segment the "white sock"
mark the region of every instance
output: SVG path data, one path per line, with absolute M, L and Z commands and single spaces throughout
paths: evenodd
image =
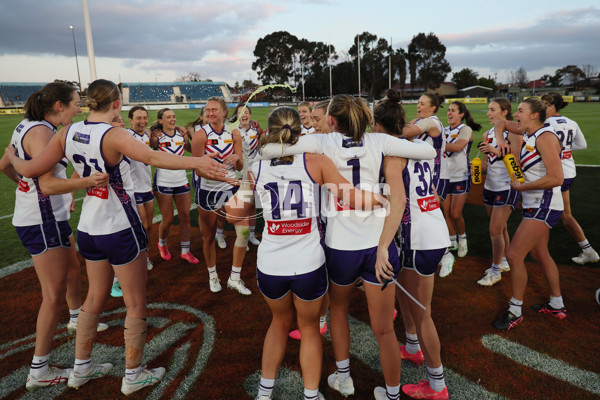
M 47 372 L 49 368 L 48 365 L 49 355 L 41 356 L 39 357 L 34 355 L 30 367 L 29 374 L 36 379 L 43 377 Z
M 69 309 L 70 318 L 70 322 L 77 324 L 78 317 L 81 310 L 81 307 L 77 308 L 79 309 L 73 309 L 75 310 Z
M 79 374 L 83 374 L 89 371 L 91 367 L 91 358 L 86 360 L 79 359 L 75 359 L 74 366 L 74 372 L 78 373 Z
M 415 354 L 419 352 L 421 350 L 419 341 L 418 336 L 417 334 L 413 334 L 406 332 L 406 344 L 405 348 L 407 352 L 411 354 Z
M 319 396 L 318 395 L 318 389 L 312 390 L 304 388 L 304 400 L 318 400 Z
M 216 266 L 215 264 L 215 266 L 208 268 L 207 269 L 209 273 L 209 276 L 210 278 L 217 277 Z
M 217 235 L 222 236 L 223 236 L 223 229 L 219 228 L 217 228 L 216 233 Z
M 142 365 L 139 366 L 135 368 L 129 369 L 126 368 L 125 372 L 125 376 L 130 382 L 135 380 L 138 376 L 139 374 L 142 370 Z
M 519 317 L 522 315 L 522 307 L 523 301 L 516 300 L 514 297 L 510 299 L 509 304 L 509 309 L 508 311 L 512 313 L 514 316 Z
M 432 389 L 438 392 L 442 391 L 446 385 L 445 384 L 444 374 L 442 365 L 437 368 L 433 368 L 427 367 L 428 372 L 429 376 L 429 383 Z
M 592 251 L 593 250 L 587 239 L 583 240 L 585 241 L 578 242 L 578 244 L 584 253 L 588 253 Z
M 250 237 L 254 237 L 255 233 L 255 226 L 251 226 L 249 227 L 250 231 Z
M 497 276 L 501 275 L 500 266 L 501 265 L 495 264 L 493 262 L 492 267 L 492 274 L 496 276 Z
M 181 252 L 182 254 L 186 254 L 190 252 L 190 241 L 182 241 L 180 242 L 181 246 Z
M 456 235 L 449 235 L 449 238 L 451 242 L 451 247 L 455 246 L 457 242 L 457 238 Z
M 274 386 L 275 380 L 273 379 L 269 379 L 263 378 L 261 375 L 258 393 L 258 397 L 265 396 L 269 397 L 270 399 Z
M 161 246 L 166 246 L 167 242 L 167 239 L 165 238 L 159 238 L 158 240 L 158 244 Z
M 236 267 L 232 266 L 231 276 L 230 274 L 231 281 L 232 280 L 238 280 L 240 279 L 241 267 Z
M 115 273 L 113 280 L 113 284 L 117 283 L 119 282 L 117 277 Z
M 320 329 L 322 329 L 326 323 L 327 315 L 322 315 L 324 316 L 320 316 Z
M 346 359 L 341 361 L 340 362 L 336 361 L 336 365 L 338 374 L 339 382 L 342 383 L 348 378 L 350 377 L 350 359 Z
M 398 400 L 400 399 L 399 388 L 401 386 L 390 386 L 386 385 L 386 398 L 389 400 Z
M 503 257 L 501 263 L 505 263 L 508 264 L 507 258 L 505 257 Z
M 459 234 L 458 237 L 459 242 L 467 239 L 467 235 L 466 232 L 462 234 Z
M 564 307 L 563 299 L 562 296 L 557 297 L 551 296 L 550 295 L 550 300 L 549 302 L 550 306 L 556 309 L 560 309 Z

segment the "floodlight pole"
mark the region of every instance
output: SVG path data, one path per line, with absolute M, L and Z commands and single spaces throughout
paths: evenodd
M 92 81 L 95 81 L 97 79 L 96 70 L 94 50 L 93 45 L 93 41 L 90 22 L 88 5 L 87 4 L 87 0 L 83 0 L 83 8 L 85 27 L 86 36 L 86 40 L 88 55 L 90 66 L 90 72 Z
M 74 27 L 73 25 L 69 25 L 70 30 L 71 28 L 72 33 L 76 62 L 78 78 L 79 88 L 80 89 L 79 93 L 82 94 L 82 87 L 81 83 L 80 72 L 78 63 L 78 59 L 76 46 L 76 42 L 74 32 Z
M 330 92 L 330 99 L 333 97 L 332 92 L 332 74 L 331 55 L 331 46 L 330 43 L 328 47 L 329 49 L 329 56 L 328 60 L 329 68 Z
M 390 38 L 390 47 L 389 66 L 389 89 L 393 88 L 392 87 L 392 57 L 393 51 L 392 38 Z
M 357 35 L 357 45 L 358 65 L 358 96 L 360 99 L 361 95 L 361 80 L 360 61 L 360 35 Z

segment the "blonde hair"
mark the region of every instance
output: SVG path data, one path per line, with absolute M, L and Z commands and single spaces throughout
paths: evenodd
M 119 99 L 121 94 L 117 85 L 111 81 L 103 79 L 98 79 L 91 83 L 88 88 L 86 104 L 91 111 L 105 111 L 109 108 L 111 103 Z
M 331 99 L 328 111 L 329 115 L 335 118 L 337 125 L 337 130 L 347 136 L 359 141 L 372 121 L 372 114 L 366 102 L 361 98 L 354 98 L 348 95 L 336 95 Z
M 259 143 L 259 150 L 265 145 L 269 143 L 290 144 L 296 144 L 301 133 L 301 124 L 300 117 L 297 111 L 293 108 L 284 106 L 274 109 L 268 117 L 268 128 L 269 134 L 261 136 Z M 281 157 L 281 161 L 289 161 L 293 160 L 293 156 Z
M 225 111 L 225 115 L 224 120 L 224 122 L 228 115 L 228 107 L 226 102 L 224 98 L 222 97 L 213 96 L 208 99 L 207 102 L 214 101 L 219 103 L 224 111 Z

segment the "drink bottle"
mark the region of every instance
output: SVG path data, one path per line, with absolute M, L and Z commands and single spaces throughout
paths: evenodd
M 510 177 L 512 182 L 516 178 L 519 182 L 524 183 L 524 177 L 519 165 L 516 160 L 514 154 L 508 153 L 503 157 L 503 161 Z

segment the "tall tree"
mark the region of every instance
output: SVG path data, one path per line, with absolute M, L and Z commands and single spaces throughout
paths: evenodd
M 358 48 L 357 50 L 357 37 L 360 42 L 360 44 L 361 90 L 366 90 L 369 96 L 372 97 L 379 95 L 382 90 L 388 86 L 388 81 L 389 61 L 388 57 L 390 49 L 389 43 L 383 38 L 379 38 L 375 35 L 368 32 L 364 32 L 353 39 L 354 43 L 349 50 L 349 54 L 357 65 Z
M 392 66 L 393 70 L 392 74 L 394 78 L 393 79 L 397 78 L 400 85 L 400 92 L 403 97 L 404 88 L 406 80 L 406 75 L 407 75 L 406 71 L 407 65 L 406 52 L 402 48 L 395 50 L 394 54 L 392 57 Z
M 463 69 L 453 74 L 451 81 L 453 82 L 457 89 L 462 89 L 468 87 L 473 86 L 478 84 L 478 73 L 468 68 L 463 68 Z
M 181 76 L 176 79 L 177 82 L 200 82 L 202 81 L 201 76 L 199 72 L 193 72 L 191 71 L 186 74 Z
M 568 65 L 564 67 L 556 70 L 555 75 L 556 76 L 560 77 L 560 80 L 563 85 L 568 85 L 578 81 L 585 78 L 585 74 L 582 69 L 574 65 Z
M 477 82 L 478 85 L 490 88 L 494 90 L 498 89 L 497 88 L 496 82 L 492 79 L 490 78 L 480 77 Z
M 522 88 L 526 87 L 529 80 L 525 68 L 521 66 L 517 71 L 511 71 L 510 74 L 509 79 L 511 84 L 513 84 L 517 85 Z
M 286 31 L 278 31 L 267 35 L 257 41 L 254 51 L 255 60 L 252 65 L 252 69 L 256 71 L 260 80 L 265 84 L 276 83 L 288 83 L 293 76 L 294 68 L 294 55 L 299 41 L 297 37 Z
M 592 78 L 597 76 L 598 74 L 598 69 L 593 65 L 589 64 L 585 64 L 580 67 L 580 68 L 584 74 L 585 79 L 586 78 Z
M 435 89 L 444 81 L 451 69 L 450 65 L 445 58 L 446 48 L 434 33 L 425 34 L 421 33 L 413 37 L 408 47 L 407 57 L 409 60 L 409 66 L 411 77 L 411 86 L 414 86 L 416 79 L 428 88 Z

